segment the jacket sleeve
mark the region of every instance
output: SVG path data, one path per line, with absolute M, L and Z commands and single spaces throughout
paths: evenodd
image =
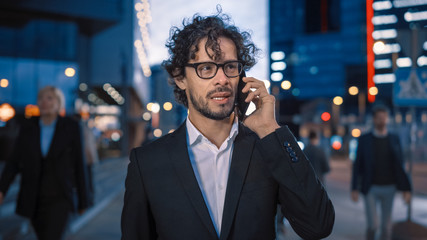
M 124 199 L 124 204 L 121 219 L 122 240 L 144 240 L 157 239 L 154 219 L 150 209 L 149 203 L 146 195 L 143 181 L 138 162 L 137 151 L 133 149 L 130 156 L 130 162 L 128 166 L 128 171 L 125 183 L 125 187 L 126 189 Z
M 356 153 L 356 157 L 352 167 L 352 173 L 351 186 L 351 190 L 356 190 L 360 191 L 361 189 L 361 181 L 362 181 L 361 177 L 362 171 L 363 173 L 362 166 L 362 152 L 363 148 L 362 143 L 363 145 L 363 140 L 360 139 L 362 138 L 359 138 Z
M 20 166 L 22 149 L 18 149 L 20 148 L 17 146 L 22 146 L 22 138 L 21 134 L 19 134 L 15 144 L 13 145 L 15 146 L 13 150 L 11 155 L 6 162 L 2 173 L 0 179 L 0 192 L 2 192 L 4 196 L 5 196 L 11 184 L 14 180 L 16 176 L 20 171 Z
M 287 127 L 282 127 L 260 140 L 258 145 L 273 176 L 279 184 L 279 202 L 282 208 L 282 212 L 289 221 L 292 227 L 298 235 L 304 239 L 318 239 L 327 237 L 331 232 L 334 224 L 335 214 L 333 205 L 321 183 L 317 179 L 315 174 L 306 157 L 299 147 L 293 135 Z
M 325 152 L 324 151 L 320 149 L 319 154 L 322 173 L 325 174 L 329 172 L 330 172 L 330 167 L 328 159 L 326 156 Z

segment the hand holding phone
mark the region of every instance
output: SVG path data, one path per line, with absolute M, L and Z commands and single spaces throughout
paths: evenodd
M 243 124 L 257 134 L 259 138 L 262 138 L 273 132 L 280 127 L 275 117 L 275 97 L 268 93 L 268 92 L 263 81 L 251 77 L 245 78 L 245 82 L 243 81 L 244 73 L 242 73 L 240 77 L 236 94 L 235 111 L 239 119 L 238 120 L 245 123 Z M 245 101 L 248 97 L 255 105 L 257 109 L 248 116 L 246 116 L 246 112 L 250 103 Z M 241 91 L 245 88 L 250 88 L 245 94 Z

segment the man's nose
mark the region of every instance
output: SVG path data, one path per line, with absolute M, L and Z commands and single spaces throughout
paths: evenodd
M 215 77 L 215 84 L 225 85 L 229 84 L 229 79 L 225 74 L 223 69 L 221 68 L 219 68 Z

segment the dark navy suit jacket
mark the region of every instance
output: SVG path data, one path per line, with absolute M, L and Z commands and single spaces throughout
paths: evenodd
M 367 194 L 371 186 L 374 172 L 374 166 L 375 158 L 374 160 L 373 137 L 373 132 L 363 135 L 359 138 L 357 152 L 355 161 L 353 165 L 352 183 L 351 190 L 357 190 L 363 193 L 363 194 Z M 411 185 L 408 177 L 405 172 L 403 163 L 404 163 L 403 155 L 399 137 L 393 133 L 389 133 L 389 144 L 392 158 L 390 160 L 392 164 L 395 175 L 395 181 L 397 189 L 403 191 L 411 191 Z
M 132 150 L 128 170 L 121 227 L 123 240 L 167 239 L 208 240 L 275 239 L 275 218 L 278 202 L 282 207 L 282 211 L 296 232 L 305 239 L 319 239 L 328 236 L 332 230 L 335 215 L 333 206 L 325 190 L 317 179 L 313 170 L 288 128 L 283 127 L 262 139 L 248 129 L 240 125 L 238 134 L 235 140 L 226 193 L 221 232 L 219 238 L 216 232 L 191 165 L 187 148 L 185 123 L 180 128 L 152 143 Z
M 21 174 L 20 188 L 17 202 L 16 213 L 23 216 L 31 218 L 36 210 L 41 176 L 42 164 L 42 155 L 40 145 L 40 133 L 39 118 L 37 117 L 24 121 L 20 128 L 20 132 L 16 141 L 14 149 L 11 158 L 7 161 L 0 180 L 0 190 L 5 194 L 17 174 Z M 48 153 L 44 160 L 54 163 L 55 174 L 55 178 L 61 187 L 64 199 L 68 200 L 70 204 L 70 209 L 76 208 L 83 209 L 88 208 L 87 186 L 85 164 L 83 157 L 82 150 L 80 129 L 77 122 L 69 118 L 58 117 L 54 133 Z M 78 203 L 75 202 L 75 193 L 78 193 Z

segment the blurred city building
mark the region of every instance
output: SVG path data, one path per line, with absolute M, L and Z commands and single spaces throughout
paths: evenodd
M 187 115 L 187 109 L 182 105 L 177 103 L 174 96 L 173 89 L 168 82 L 169 75 L 161 65 L 155 65 L 151 67 L 152 75 L 150 85 L 151 98 L 149 102 L 146 106 L 147 111 L 143 115 L 143 119 L 147 121 L 144 144 L 169 133 L 177 128 L 185 119 Z
M 291 1 L 270 0 L 270 35 L 270 72 L 271 90 L 278 100 L 278 115 L 282 123 L 291 125 L 298 138 L 305 139 L 310 128 L 321 132 L 333 152 L 347 154 L 356 147 L 351 141 L 367 130 L 371 119 L 368 111 L 374 103 L 380 102 L 392 108 L 393 120 L 391 124 L 395 130 L 401 133 L 402 141 L 407 143 L 405 149 L 409 149 L 410 129 L 413 122 L 417 123 L 417 139 L 424 142 L 427 116 L 427 103 L 418 99 L 407 104 L 398 104 L 395 87 L 415 85 L 407 79 L 411 69 L 417 69 L 411 79 L 418 79 L 418 92 L 427 88 L 426 56 L 427 46 L 426 36 L 427 14 L 427 1 L 403 0 L 388 1 L 358 0 L 353 1 L 335 0 L 321 0 Z M 402 85 L 398 81 L 401 74 L 406 82 Z M 427 153 L 423 153 L 420 157 L 426 159 Z
M 0 6 L 0 104 L 6 103 L 13 107 L 17 118 L 38 115 L 36 100 L 38 90 L 46 85 L 58 86 L 66 94 L 66 115 L 79 114 L 94 132 L 97 137 L 101 157 L 110 157 L 118 155 L 127 155 L 130 147 L 140 145 L 144 137 L 145 122 L 142 118 L 144 103 L 150 98 L 149 79 L 151 72 L 146 56 L 149 45 L 149 37 L 147 26 L 151 20 L 148 1 L 120 0 L 101 1 L 67 0 L 56 1 L 48 0 L 24 0 L 20 1 L 1 1 Z M 13 137 L 13 132 L 5 121 L 0 121 L 1 140 Z M 6 112 L 10 115 L 10 111 L 1 111 Z
M 365 21 L 365 1 L 346 1 L 336 0 L 320 1 L 316 0 L 296 1 L 288 1 L 270 0 L 270 76 L 273 94 L 280 98 L 280 117 L 281 121 L 294 127 L 298 136 L 300 132 L 299 126 L 306 122 L 321 124 L 336 120 L 337 116 L 332 111 L 332 99 L 337 96 L 345 97 L 349 85 L 357 86 L 360 93 L 366 92 L 366 64 Z M 357 113 L 357 95 L 348 100 L 356 103 L 345 107 L 347 112 Z M 326 129 L 325 132 L 328 137 L 332 134 L 337 132 L 337 129 Z M 322 113 L 330 113 L 330 118 L 326 121 L 322 120 Z M 307 131 L 301 131 L 304 138 Z

